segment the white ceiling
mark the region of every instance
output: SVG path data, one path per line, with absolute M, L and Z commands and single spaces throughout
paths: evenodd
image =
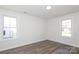
M 74 13 L 74 12 L 78 12 L 79 10 L 79 5 L 52 5 L 51 4 L 52 8 L 51 10 L 46 10 L 46 6 L 48 5 L 0 5 L 0 8 L 12 10 L 22 12 L 24 13 L 25 12 L 28 14 L 38 17 L 45 19 L 49 19 L 60 16 L 67 14 Z

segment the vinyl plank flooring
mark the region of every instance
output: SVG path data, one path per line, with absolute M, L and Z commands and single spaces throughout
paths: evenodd
M 7 50 L 0 52 L 0 54 L 70 54 L 71 52 L 70 53 L 72 46 L 66 45 L 59 43 L 47 40 L 46 40 L 44 41 L 43 41 L 31 44 L 22 46 L 20 47 L 15 48 Z

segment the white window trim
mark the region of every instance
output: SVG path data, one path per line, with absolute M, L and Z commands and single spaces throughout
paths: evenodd
M 71 38 L 72 36 L 72 18 L 66 18 L 67 19 L 62 19 L 61 22 L 61 35 L 62 37 L 66 37 Z M 62 36 L 62 21 L 69 20 L 70 19 L 71 21 L 71 36 Z
M 17 38 L 17 17 L 9 15 L 3 15 L 3 30 L 4 28 L 4 16 L 15 18 L 16 18 L 16 37 L 8 38 L 4 38 L 3 36 L 3 39 L 8 40 L 12 40 Z

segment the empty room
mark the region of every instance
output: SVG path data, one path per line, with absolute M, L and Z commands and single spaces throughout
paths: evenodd
M 0 5 L 0 54 L 79 54 L 79 5 Z

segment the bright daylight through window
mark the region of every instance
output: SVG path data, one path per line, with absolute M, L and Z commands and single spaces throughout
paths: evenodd
M 62 20 L 62 36 L 71 37 L 71 19 L 66 19 L 68 20 Z
M 4 23 L 3 36 L 4 39 L 12 38 L 16 37 L 16 18 L 7 16 L 4 16 Z

